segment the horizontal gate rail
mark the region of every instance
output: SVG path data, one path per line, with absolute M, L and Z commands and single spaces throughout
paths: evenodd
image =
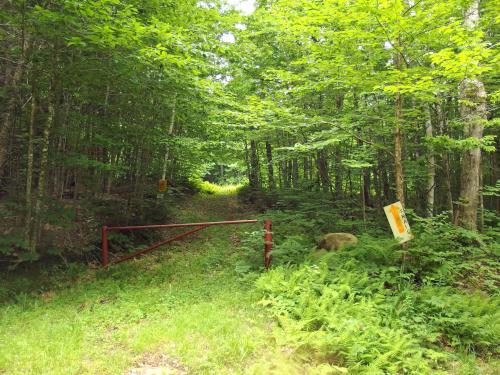
M 166 244 L 204 229 L 210 226 L 258 223 L 258 220 L 236 220 L 232 221 L 224 221 L 208 222 L 190 223 L 174 224 L 154 225 L 132 226 L 102 226 L 102 240 L 101 257 L 103 266 L 107 266 L 111 264 L 116 264 L 150 252 Z M 115 231 L 137 230 L 150 229 L 181 228 L 184 227 L 197 227 L 190 230 L 154 244 L 145 249 L 141 249 L 133 253 L 118 259 L 110 263 L 109 256 L 108 231 Z M 270 266 L 271 260 L 270 254 L 272 250 L 272 224 L 270 220 L 264 220 L 264 265 L 267 270 Z
M 182 227 L 202 226 L 225 225 L 237 224 L 254 223 L 258 223 L 258 220 L 237 220 L 233 221 L 228 221 L 206 222 L 193 223 L 171 224 L 150 225 L 138 226 L 117 226 L 107 227 L 108 231 L 130 230 L 151 229 L 171 228 Z

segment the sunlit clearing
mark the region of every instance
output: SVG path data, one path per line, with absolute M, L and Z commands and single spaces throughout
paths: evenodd
M 206 181 L 201 181 L 199 185 L 202 194 L 217 195 L 228 195 L 235 194 L 242 185 L 240 184 L 234 184 L 220 185 L 216 184 Z

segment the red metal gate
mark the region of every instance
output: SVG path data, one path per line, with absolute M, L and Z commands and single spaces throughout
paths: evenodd
M 172 224 L 160 225 L 130 226 L 102 226 L 102 263 L 105 267 L 111 264 L 116 264 L 127 260 L 150 252 L 161 246 L 194 233 L 210 226 L 219 225 L 232 225 L 239 224 L 258 223 L 258 220 L 238 220 L 234 221 L 203 222 L 197 223 Z M 109 252 L 108 237 L 107 235 L 109 231 L 120 231 L 131 230 L 154 229 L 178 228 L 181 227 L 197 227 L 190 230 L 154 244 L 147 248 L 140 250 L 111 262 L 109 262 Z M 270 254 L 272 250 L 272 224 L 271 220 L 264 220 L 264 265 L 267 270 L 270 266 L 271 260 Z

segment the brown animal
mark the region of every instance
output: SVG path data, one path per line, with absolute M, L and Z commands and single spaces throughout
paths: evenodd
M 328 233 L 321 238 L 317 243 L 317 249 L 324 249 L 328 251 L 335 251 L 345 247 L 352 246 L 356 245 L 358 241 L 357 237 L 352 234 L 348 233 Z

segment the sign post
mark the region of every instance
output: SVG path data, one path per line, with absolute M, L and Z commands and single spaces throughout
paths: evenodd
M 163 199 L 165 191 L 167 190 L 167 186 L 168 184 L 166 179 L 160 179 L 158 183 L 158 190 L 157 199 Z
M 401 203 L 399 201 L 384 207 L 384 210 L 392 230 L 394 236 L 400 244 L 406 243 L 413 238 L 408 221 Z

